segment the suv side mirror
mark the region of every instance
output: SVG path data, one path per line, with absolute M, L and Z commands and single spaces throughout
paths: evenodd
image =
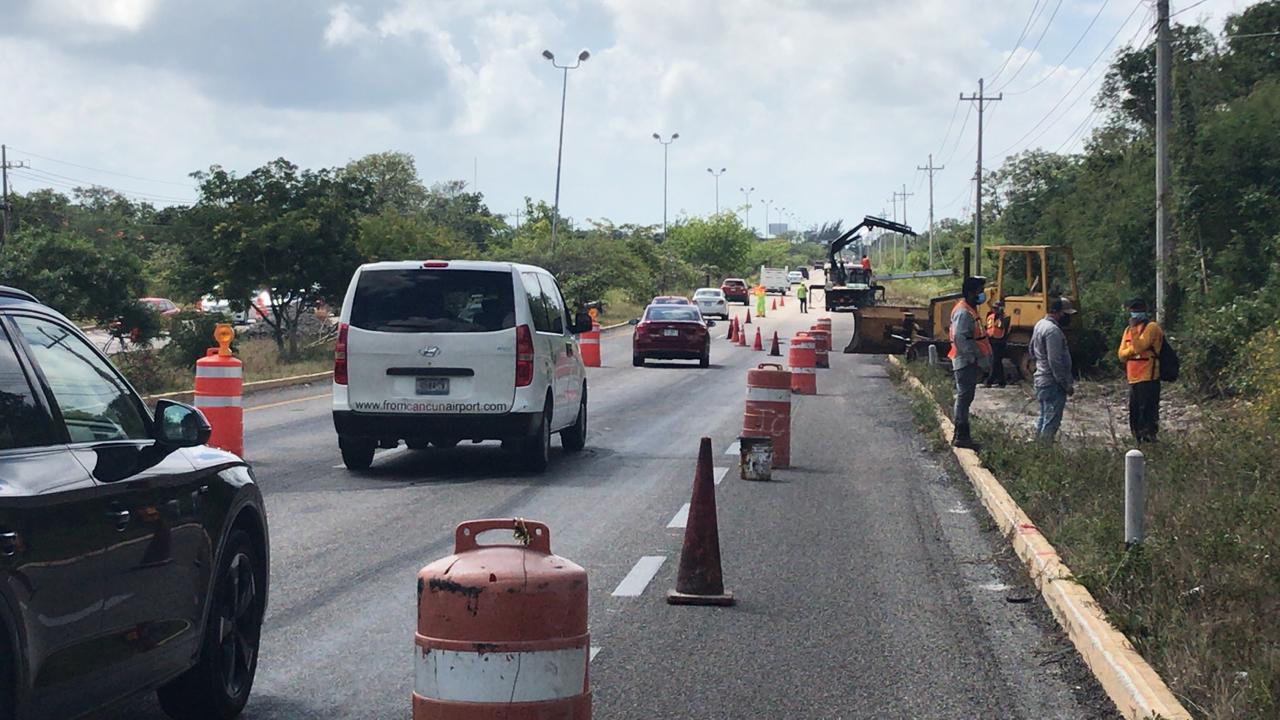
M 575 316 L 571 330 L 572 334 L 579 334 L 593 330 L 594 321 L 587 312 L 578 312 Z
M 155 416 L 156 439 L 162 443 L 178 447 L 193 447 L 206 444 L 211 437 L 211 426 L 203 414 L 196 408 L 170 400 L 159 400 L 156 405 Z

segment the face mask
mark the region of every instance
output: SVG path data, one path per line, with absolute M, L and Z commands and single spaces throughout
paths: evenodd
M 988 295 L 984 292 L 980 292 L 977 296 L 976 300 L 978 305 L 985 303 Z
M 1130 318 L 1135 321 L 1140 322 L 1144 322 L 1148 320 L 1149 316 L 1148 312 L 1130 312 Z

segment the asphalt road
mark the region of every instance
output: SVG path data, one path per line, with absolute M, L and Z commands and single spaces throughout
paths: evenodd
M 597 718 L 1111 718 L 1111 708 L 1061 635 L 967 489 L 915 429 L 906 397 L 888 380 L 883 359 L 832 353 L 832 368 L 819 373 L 819 396 L 794 398 L 793 466 L 768 484 L 740 481 L 730 447 L 741 424 L 746 369 L 768 359 L 764 353 L 729 346 L 720 323 L 708 370 L 681 362 L 631 368 L 629 331 L 607 334 L 602 344 L 605 367 L 589 371 L 590 413 L 588 449 L 578 456 L 555 453 L 546 476 L 521 475 L 493 444 L 427 451 L 380 451 L 372 470 L 357 475 L 342 468 L 329 414 L 328 387 L 307 387 L 253 397 L 246 410 L 246 451 L 265 492 L 272 538 L 272 592 L 257 680 L 245 718 L 409 718 L 417 569 L 451 551 L 452 527 L 463 519 L 518 515 L 550 524 L 552 548 L 589 572 L 594 711 Z M 673 608 L 663 598 L 674 582 L 683 530 L 670 526 L 689 497 L 699 437 L 713 438 L 716 467 L 726 469 L 717 491 L 725 583 L 739 599 L 734 608 Z M 637 595 L 614 595 L 619 585 L 645 555 L 664 559 Z M 819 315 L 800 316 L 793 297 L 786 308 L 755 326 L 789 335 Z M 105 720 L 162 718 L 153 700 L 146 696 L 97 716 Z M 853 330 L 849 316 L 836 315 L 836 346 L 842 347 Z

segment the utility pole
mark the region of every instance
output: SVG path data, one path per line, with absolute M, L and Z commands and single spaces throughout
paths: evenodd
M 560 117 L 555 190 L 552 221 L 551 248 L 551 254 L 554 256 L 559 224 L 559 205 L 565 113 L 567 93 L 567 77 L 569 70 L 576 69 L 591 56 L 587 49 L 580 52 L 574 65 L 561 65 L 556 62 L 554 54 L 548 50 L 544 50 L 542 56 L 552 63 L 553 67 L 563 70 L 561 113 Z
M 771 199 L 761 201 L 765 208 L 765 215 L 764 238 L 768 239 L 770 234 L 769 225 L 769 211 L 774 201 Z
M 719 172 L 712 171 L 712 168 L 707 168 L 708 173 L 713 175 L 715 182 L 715 211 L 717 215 L 720 213 L 719 201 L 718 182 L 720 175 L 726 172 L 726 168 L 722 167 Z
M 909 225 L 907 218 L 907 214 L 906 210 L 907 204 L 907 198 L 914 195 L 914 193 L 907 193 L 905 182 L 902 186 L 902 193 L 895 193 L 895 195 L 902 198 L 902 217 L 901 222 L 905 225 Z M 903 254 L 902 252 L 904 262 L 906 257 L 908 237 L 904 234 L 899 233 L 899 240 L 902 246 Z
M 679 133 L 673 133 L 665 142 L 658 133 L 653 133 L 652 137 L 663 145 L 664 151 L 663 194 L 663 231 L 662 240 L 665 242 L 667 238 L 667 206 L 668 184 L 668 149 L 670 144 L 679 138 Z
M 978 132 L 976 174 L 976 200 L 974 248 L 974 275 L 981 276 L 982 255 L 982 166 L 983 115 L 986 103 L 1003 100 L 1003 92 L 994 97 L 987 97 L 984 93 L 984 79 L 980 78 L 978 82 L 978 91 L 976 95 L 966 97 L 962 92 L 959 100 L 977 102 L 978 116 Z
M 29 167 L 25 162 L 11 163 L 7 162 L 7 147 L 0 143 L 0 212 L 0 246 L 6 240 L 11 230 L 11 206 L 9 200 L 9 189 L 7 175 L 9 169 Z
M 1171 95 L 1171 44 L 1169 0 L 1157 0 L 1156 85 L 1156 291 L 1155 299 L 1157 322 L 1163 325 L 1166 321 L 1166 293 L 1172 255 L 1172 243 L 1169 237 L 1170 219 L 1168 203 L 1170 175 L 1168 137 L 1172 110 Z
M 755 187 L 745 188 L 740 187 L 740 190 L 744 195 L 746 201 L 744 215 L 744 225 L 750 232 L 751 228 L 749 222 L 749 212 L 751 207 L 750 202 L 750 194 L 755 191 Z
M 928 165 L 925 167 L 917 167 L 918 170 L 926 171 L 928 173 L 929 185 L 929 214 L 928 218 L 929 246 L 929 266 L 932 270 L 934 266 L 934 209 L 933 176 L 936 171 L 945 169 L 945 166 L 932 166 L 932 154 L 929 154 Z

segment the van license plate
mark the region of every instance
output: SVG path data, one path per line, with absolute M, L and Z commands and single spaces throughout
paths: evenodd
M 416 393 L 419 395 L 449 395 L 449 378 L 445 377 L 416 377 Z
M 665 329 L 662 335 L 669 337 L 675 337 L 679 335 L 679 329 Z

